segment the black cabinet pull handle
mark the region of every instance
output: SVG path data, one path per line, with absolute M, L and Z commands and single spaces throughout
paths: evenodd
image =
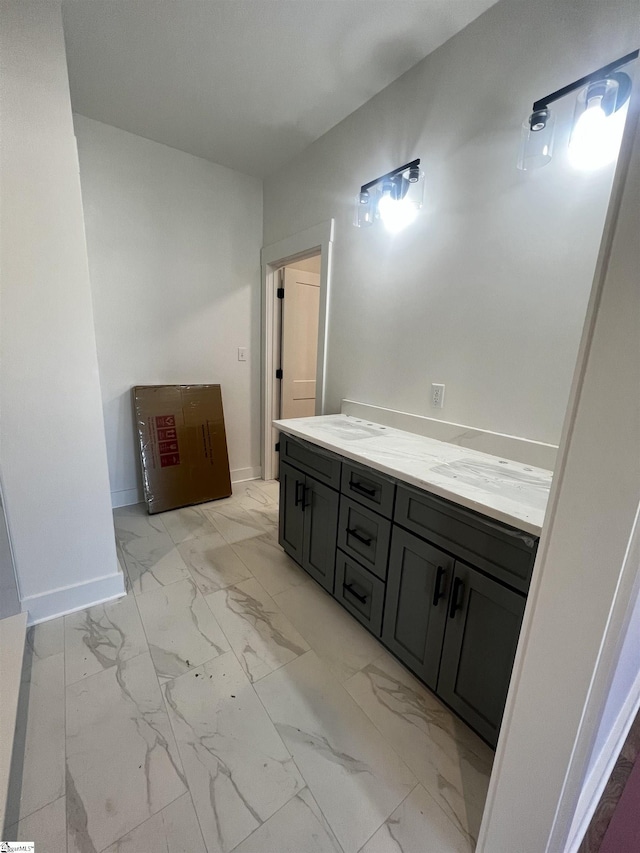
M 294 504 L 296 507 L 301 504 L 304 509 L 304 492 L 305 486 L 304 482 L 298 481 L 296 479 L 295 492 L 295 502 Z M 302 487 L 302 495 L 300 492 L 300 487 Z
M 368 488 L 359 482 L 350 480 L 349 484 L 350 488 L 363 494 L 370 497 L 374 497 L 377 491 L 376 487 L 372 489 Z
M 311 487 L 305 485 L 303 486 L 302 499 L 302 507 L 303 511 L 311 506 L 311 501 L 308 497 L 308 495 L 313 493 Z
M 351 528 L 347 528 L 346 533 L 359 541 L 366 546 L 370 546 L 373 539 L 362 536 L 356 529 Z
M 459 577 L 455 577 L 454 582 L 449 613 L 449 618 L 454 618 L 456 611 L 462 607 L 462 603 L 464 596 L 464 583 Z M 462 596 L 459 597 L 460 590 L 462 590 Z
M 367 595 L 363 596 L 356 592 L 352 585 L 346 582 L 343 585 L 343 589 L 349 592 L 357 599 L 362 603 L 366 605 Z
M 444 592 L 442 589 L 442 581 L 445 576 L 446 572 L 445 568 L 439 565 L 437 569 L 436 578 L 433 599 L 433 606 L 437 605 L 439 600 L 444 596 Z

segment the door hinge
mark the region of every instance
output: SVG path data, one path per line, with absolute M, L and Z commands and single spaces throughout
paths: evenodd
M 280 442 L 277 442 L 275 445 L 275 450 L 276 452 L 280 452 Z
M 284 287 L 278 287 L 276 293 L 278 299 L 284 299 L 285 291 L 284 292 Z
M 276 379 L 280 379 L 280 381 L 283 377 L 283 373 L 282 369 L 277 369 L 276 372 Z

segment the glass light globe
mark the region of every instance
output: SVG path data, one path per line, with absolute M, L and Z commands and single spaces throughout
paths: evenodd
M 392 233 L 397 233 L 413 222 L 416 218 L 418 213 L 418 209 L 415 204 L 406 198 L 395 200 L 387 193 L 380 200 L 378 204 L 378 209 L 380 217 L 386 229 Z
M 572 166 L 580 170 L 594 170 L 611 163 L 616 159 L 622 137 L 628 104 L 609 115 L 602 109 L 600 97 L 593 97 L 588 103 L 586 108 L 579 117 L 573 129 L 569 144 L 569 159 Z

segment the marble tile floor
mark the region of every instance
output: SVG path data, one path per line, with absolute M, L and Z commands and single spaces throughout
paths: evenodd
M 29 630 L 13 784 L 5 838 L 35 842 L 38 853 L 433 853 L 467 853 L 475 847 L 493 756 L 492 751 L 451 713 L 282 551 L 277 542 L 278 484 L 258 481 L 235 486 L 232 498 L 149 517 L 143 504 L 113 511 L 119 553 L 126 571 L 127 596 L 38 626 Z

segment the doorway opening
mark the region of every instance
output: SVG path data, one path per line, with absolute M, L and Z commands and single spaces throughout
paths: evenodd
M 279 432 L 273 428 L 273 420 L 306 417 L 325 413 L 325 364 L 333 219 L 263 249 L 262 253 L 263 281 L 263 379 L 262 468 L 264 480 L 277 479 L 280 458 L 277 451 Z

